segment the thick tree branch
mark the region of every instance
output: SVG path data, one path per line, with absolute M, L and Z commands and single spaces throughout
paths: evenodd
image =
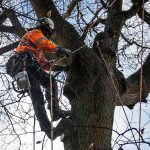
M 0 32 L 5 32 L 9 33 L 16 34 L 21 38 L 26 32 L 24 28 L 22 26 L 17 17 L 15 13 L 12 9 L 5 9 L 1 15 L 0 14 L 0 19 L 1 19 L 0 23 L 2 23 L 8 18 L 9 18 L 13 26 L 10 26 L 0 25 Z M 11 44 L 3 47 L 1 48 L 0 49 L 0 55 L 1 55 L 15 48 L 16 48 L 19 43 L 18 41 L 16 42 Z
M 130 76 L 126 79 L 127 87 L 127 91 L 123 94 L 121 98 L 122 98 L 122 101 L 124 105 L 131 105 L 135 104 L 140 101 L 140 68 L 138 71 Z M 149 79 L 150 72 L 150 54 L 149 54 L 145 62 L 144 63 L 142 69 L 143 67 L 143 86 L 142 101 L 146 102 L 145 101 L 145 100 L 148 95 L 150 91 L 150 77 Z
M 39 18 L 47 16 L 47 12 L 50 10 L 52 11 L 52 15 L 51 17 L 55 24 L 56 34 L 56 38 L 61 45 L 67 48 L 72 49 L 76 49 L 82 45 L 84 44 L 78 33 L 72 25 L 66 21 L 64 19 L 59 13 L 54 4 L 52 0 L 30 0 L 38 17 Z
M 26 32 L 24 28 L 22 26 L 17 17 L 15 13 L 12 9 L 5 9 L 6 14 L 8 18 L 9 18 L 11 22 L 14 27 L 17 27 L 17 30 L 15 31 L 17 35 L 21 38 Z
M 20 28 L 12 26 L 10 26 L 0 25 L 0 32 L 4 32 L 11 33 L 15 34 Z
M 1 12 L 0 17 L 0 24 L 2 24 L 7 18 L 6 14 L 4 13 L 6 12 Z
M 0 55 L 5 54 L 3 53 L 9 52 L 9 51 L 14 49 L 18 46 L 19 42 L 18 40 L 17 42 L 15 42 L 9 45 L 5 46 L 1 48 L 0 49 Z
M 143 2 L 144 1 L 138 0 L 132 0 L 133 4 L 131 8 L 127 11 L 122 11 L 120 8 L 120 10 L 116 12 L 118 6 L 121 5 L 121 1 L 120 0 L 120 5 L 118 1 L 113 3 L 111 7 L 109 9 L 108 14 L 111 14 L 112 19 L 113 18 L 117 18 L 119 19 L 118 22 L 122 22 L 123 23 L 128 19 L 132 17 L 137 13 L 139 14 L 142 8 Z M 149 15 L 145 10 L 145 14 L 146 18 L 145 16 L 145 20 L 149 25 L 149 19 L 150 21 L 149 16 Z M 147 0 L 145 0 L 144 3 L 144 4 L 149 1 Z M 111 0 L 110 1 L 109 3 L 111 4 L 113 1 Z

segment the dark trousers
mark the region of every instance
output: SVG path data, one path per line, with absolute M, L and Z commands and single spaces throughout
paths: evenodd
M 44 131 L 50 130 L 51 126 L 51 125 L 49 120 L 45 109 L 45 105 L 43 93 L 41 90 L 41 85 L 46 91 L 47 95 L 50 95 L 50 81 L 49 74 L 48 74 L 43 70 L 40 67 L 38 63 L 34 60 L 32 58 L 28 53 L 24 53 L 20 55 L 22 59 L 25 63 L 25 68 L 28 74 L 29 78 L 29 79 L 31 86 L 29 93 L 31 97 L 32 103 L 34 108 L 35 114 L 40 124 L 41 129 Z M 54 78 L 52 80 L 52 93 L 53 99 L 58 101 L 57 84 Z
M 42 92 L 41 89 L 40 85 L 42 85 L 47 91 L 48 93 L 49 89 L 49 85 L 50 81 L 48 74 L 43 71 L 43 70 L 39 68 L 38 64 L 34 63 L 35 64 L 28 64 L 26 67 L 27 72 L 29 77 L 30 85 L 31 83 L 30 94 L 31 98 L 35 113 L 36 116 L 40 124 L 41 129 L 44 130 L 49 130 L 51 126 L 50 125 L 49 119 L 48 119 L 44 104 L 44 97 Z

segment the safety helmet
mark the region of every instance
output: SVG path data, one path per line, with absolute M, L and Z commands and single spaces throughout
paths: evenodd
M 45 32 L 48 33 L 50 34 L 45 36 L 51 36 L 53 34 L 54 30 L 54 22 L 49 18 L 45 17 L 43 18 L 42 18 L 38 21 L 37 26 L 38 27 L 45 33 Z

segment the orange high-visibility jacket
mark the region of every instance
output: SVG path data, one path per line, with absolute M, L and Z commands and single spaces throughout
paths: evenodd
M 30 50 L 34 52 L 34 54 L 37 59 L 39 63 L 42 67 L 45 65 L 46 60 L 43 56 L 43 55 L 42 51 L 51 52 L 49 53 L 55 52 L 57 47 L 53 42 L 49 40 L 43 35 L 41 31 L 37 29 L 33 29 L 32 31 L 26 33 L 22 38 L 17 48 L 16 47 L 16 52 L 18 53 Z M 49 68 L 43 68 L 46 70 Z

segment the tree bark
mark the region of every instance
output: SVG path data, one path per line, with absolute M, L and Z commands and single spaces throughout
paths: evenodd
M 75 130 L 71 137 L 72 140 L 69 141 L 71 145 L 71 150 L 77 149 L 82 150 L 88 149 L 88 148 L 93 142 L 97 149 L 104 147 L 109 149 L 111 146 L 111 135 L 112 131 L 101 128 L 106 127 L 112 129 L 114 109 L 116 101 L 115 91 L 114 90 L 108 73 L 104 65 L 93 51 L 92 49 L 82 49 L 82 51 L 76 54 L 73 60 L 69 74 L 70 75 L 68 81 L 64 90 L 64 94 L 69 98 L 72 108 L 72 116 L 75 128 Z M 69 150 L 69 146 L 64 149 Z M 73 139 L 78 139 L 74 141 Z
M 65 150 L 90 150 L 92 146 L 94 150 L 107 150 L 111 149 L 111 140 L 114 111 L 116 105 L 124 105 L 135 104 L 139 99 L 139 85 L 140 71 L 138 71 L 127 79 L 126 80 L 127 86 L 127 90 L 122 92 L 118 90 L 119 85 L 118 80 L 116 76 L 116 54 L 118 47 L 119 37 L 125 20 L 132 16 L 135 12 L 139 10 L 140 5 L 132 7 L 130 11 L 123 13 L 122 10 L 122 0 L 117 1 L 109 0 L 109 5 L 111 6 L 108 12 L 108 16 L 105 21 L 105 30 L 97 35 L 95 39 L 94 44 L 92 49 L 85 47 L 81 49 L 73 55 L 68 74 L 66 84 L 64 88 L 64 94 L 69 100 L 71 105 L 72 111 L 72 115 L 67 119 L 62 119 L 58 125 L 54 130 L 55 139 L 59 135 L 64 134 L 63 142 Z M 74 51 L 85 43 L 73 26 L 65 20 L 59 13 L 54 4 L 52 0 L 30 0 L 36 13 L 38 18 L 45 17 L 48 11 L 52 9 L 52 15 L 51 17 L 55 24 L 56 32 L 56 38 L 61 45 Z M 145 80 L 143 97 L 144 99 L 146 97 L 150 89 L 149 85 L 149 76 L 150 72 L 148 67 L 150 63 L 149 55 L 146 61 L 143 66 L 144 73 L 143 75 Z M 12 16 L 9 11 L 7 14 L 12 20 L 12 24 L 16 24 L 21 27 L 15 16 Z M 23 31 L 21 32 L 15 32 L 20 36 L 25 32 Z M 123 103 L 120 103 L 118 99 L 118 94 L 121 99 Z M 2 51 L 3 53 L 6 48 L 8 50 L 11 47 L 5 47 Z M 5 19 L 5 15 L 1 16 Z M 16 46 L 15 44 L 11 46 L 15 46 Z

